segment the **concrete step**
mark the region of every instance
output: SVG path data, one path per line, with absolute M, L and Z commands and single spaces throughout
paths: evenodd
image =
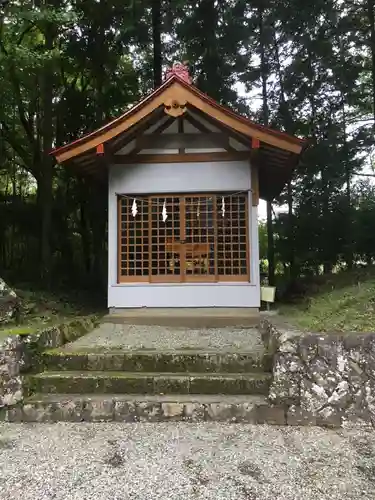
M 152 325 L 176 327 L 201 328 L 244 327 L 249 327 L 258 326 L 260 318 L 259 310 L 255 308 L 218 308 L 151 308 L 125 309 L 112 308 L 109 314 L 102 319 L 106 322 L 137 325 Z
M 116 350 L 108 352 L 95 350 L 74 351 L 54 350 L 43 352 L 43 365 L 50 370 L 91 371 L 170 372 L 190 372 L 203 373 L 207 372 L 234 373 L 246 373 L 254 371 L 271 371 L 272 363 L 272 357 L 261 352 L 216 352 L 197 350 L 162 351 L 148 350 L 134 351 Z
M 37 394 L 26 400 L 23 406 L 12 408 L 3 413 L 5 420 L 13 422 L 49 422 L 66 421 L 81 422 L 104 421 L 135 422 L 184 421 L 188 422 L 215 421 L 236 423 L 240 422 L 254 424 L 268 424 L 285 425 L 286 421 L 284 408 L 270 406 L 264 397 L 258 396 L 203 396 L 183 395 L 165 396 L 129 395 L 125 396 L 111 395 L 89 395 L 69 394 L 53 395 Z
M 266 373 L 254 373 L 249 374 L 239 373 L 227 374 L 177 373 L 155 373 L 95 371 L 65 371 L 53 372 L 49 371 L 27 376 L 25 382 L 28 386 L 30 393 L 89 394 L 216 394 L 267 394 L 269 386 L 271 375 Z

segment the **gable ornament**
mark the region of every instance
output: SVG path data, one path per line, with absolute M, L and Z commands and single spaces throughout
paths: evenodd
M 186 100 L 182 101 L 180 101 L 176 99 L 171 98 L 164 102 L 164 109 L 166 114 L 175 118 L 181 116 L 185 113 L 187 108 L 186 107 L 187 103 Z

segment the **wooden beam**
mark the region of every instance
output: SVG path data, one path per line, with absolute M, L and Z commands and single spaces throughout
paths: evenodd
M 178 118 L 178 133 L 181 135 L 185 134 L 184 133 L 184 117 L 182 116 Z M 185 153 L 185 149 L 182 145 L 182 147 L 179 147 L 179 154 L 183 154 Z
M 176 133 L 171 134 L 165 134 L 155 135 L 151 134 L 143 135 L 137 138 L 136 143 L 137 149 L 155 149 L 166 148 L 170 149 L 189 148 L 201 148 L 220 147 L 224 149 L 229 146 L 229 138 L 225 134 L 215 133 L 198 134 L 190 133 L 186 134 Z
M 149 134 L 145 135 L 145 137 L 149 137 L 154 135 L 155 134 L 157 138 L 162 132 L 172 125 L 172 124 L 175 120 L 175 118 L 169 117 L 169 118 Z M 132 150 L 131 154 L 138 154 L 142 149 L 142 147 L 137 146 L 136 142 L 136 147 Z
M 222 152 L 200 153 L 174 154 L 149 154 L 127 155 L 113 155 L 109 160 L 110 163 L 119 165 L 124 164 L 161 163 L 179 163 L 202 162 L 236 161 L 247 159 L 249 159 L 250 153 L 246 151 L 247 152 L 238 152 L 232 153 Z
M 78 165 L 82 166 L 86 164 L 90 163 L 94 161 L 98 158 L 93 155 L 87 155 L 73 160 L 76 165 Z
M 198 120 L 190 114 L 188 112 L 185 117 L 186 120 L 198 130 L 203 133 L 213 133 L 213 131 L 211 130 Z M 231 146 L 229 140 L 230 134 L 228 134 L 228 142 L 226 147 L 224 148 L 228 151 L 236 151 L 236 149 Z
M 70 161 L 69 164 L 79 170 L 84 171 L 88 168 L 96 169 L 99 171 L 105 169 L 108 165 L 107 156 L 103 155 L 97 155 L 91 154 L 93 155 L 88 155 L 80 158 L 76 158 Z
M 201 112 L 197 109 L 188 109 L 192 111 L 199 116 L 204 120 L 225 133 L 241 144 L 245 146 L 250 149 L 251 147 L 251 140 L 247 137 L 227 127 L 224 123 L 218 122 L 212 117 Z M 189 113 L 186 116 L 186 118 L 192 118 L 199 123 L 199 121 L 195 119 L 196 118 Z
M 186 113 L 185 119 L 191 124 L 198 130 L 201 132 L 206 133 L 213 133 L 213 131 L 189 113 L 187 115 Z
M 261 154 L 264 155 L 275 157 L 277 157 L 281 159 L 287 160 L 287 161 L 292 159 L 294 155 L 289 154 L 285 154 L 282 151 L 274 149 L 273 150 L 266 148 L 261 148 L 260 151 Z
M 259 157 L 259 161 L 257 161 L 257 165 L 261 167 L 259 168 L 263 168 L 263 165 L 271 166 L 272 165 L 276 168 L 283 169 L 281 168 L 285 168 L 289 165 L 288 164 L 287 162 L 278 162 L 271 159 L 263 158 L 264 157 Z
M 256 165 L 252 164 L 250 165 L 251 171 L 251 180 L 252 200 L 252 206 L 258 206 L 259 202 L 259 183 L 258 168 Z
M 164 117 L 163 110 L 161 109 L 155 112 L 152 116 L 146 116 L 142 121 L 135 125 L 125 134 L 121 134 L 117 137 L 112 139 L 109 143 L 109 148 L 111 152 L 117 152 L 133 140 L 139 135 L 145 132 L 153 125 L 157 122 Z
M 258 155 L 257 153 L 257 157 L 261 158 L 262 160 L 271 161 L 277 162 L 283 164 L 287 164 L 290 160 L 291 162 L 291 158 L 286 157 L 282 156 L 278 156 L 277 154 L 273 154 L 269 153 L 268 154 L 263 151 L 259 151 Z
M 165 130 L 170 127 L 175 120 L 175 118 L 171 117 L 168 118 L 168 119 L 155 129 L 152 133 L 153 134 L 161 134 Z
M 85 176 L 91 176 L 96 178 L 100 178 L 102 174 L 95 164 L 91 164 L 86 166 L 82 168 L 75 168 L 74 170 L 77 174 Z M 73 165 L 74 167 L 74 162 Z

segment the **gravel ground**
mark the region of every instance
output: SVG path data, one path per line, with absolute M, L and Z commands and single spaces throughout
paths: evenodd
M 208 424 L 55 424 L 14 425 L 2 423 L 0 427 L 0 500 L 136 500 L 191 500 L 204 499 L 221 500 L 345 500 L 373 499 L 375 487 L 375 433 L 365 429 L 331 431 L 314 428 L 302 428 Z
M 180 328 L 103 323 L 96 329 L 72 343 L 66 345 L 65 349 L 70 350 L 86 348 L 91 349 L 101 347 L 108 349 L 113 348 L 136 349 L 159 349 L 163 350 L 180 349 L 211 349 L 215 350 L 236 349 L 251 351 L 262 350 L 263 346 L 259 331 L 253 328 L 241 329 L 231 328 L 197 329 Z

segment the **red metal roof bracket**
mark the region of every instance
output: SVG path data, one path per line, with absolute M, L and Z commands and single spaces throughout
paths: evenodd
M 259 149 L 260 147 L 260 143 L 259 139 L 252 137 L 252 149 Z
M 96 150 L 96 154 L 102 156 L 104 155 L 104 144 L 102 143 L 98 145 L 97 144 Z

